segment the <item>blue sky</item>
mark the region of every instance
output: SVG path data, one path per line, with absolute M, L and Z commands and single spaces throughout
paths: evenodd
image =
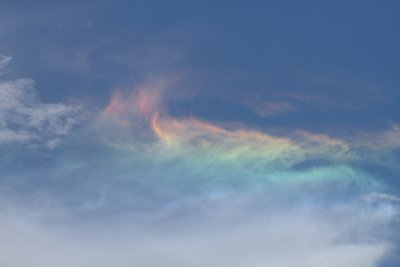
M 159 1 L 5 1 L 0 2 L 0 235 L 8 236 L 0 244 L 0 266 L 161 266 L 247 266 L 374 266 L 393 267 L 399 265 L 400 146 L 399 35 L 399 4 L 395 1 L 221 1 L 217 2 Z

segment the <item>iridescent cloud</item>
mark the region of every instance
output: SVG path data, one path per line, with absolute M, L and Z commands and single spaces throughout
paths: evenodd
M 103 138 L 102 140 L 109 145 L 124 150 L 131 150 L 135 158 L 142 156 L 151 158 L 156 164 L 175 160 L 186 170 L 197 171 L 207 176 L 220 177 L 230 176 L 233 181 L 235 176 L 243 176 L 243 179 L 267 182 L 284 182 L 299 183 L 318 181 L 335 181 L 347 184 L 355 184 L 375 187 L 381 183 L 379 178 L 375 179 L 358 167 L 357 162 L 377 162 L 380 157 L 396 145 L 396 134 L 392 132 L 396 127 L 386 133 L 379 134 L 381 142 L 386 142 L 387 146 L 379 146 L 380 151 L 374 150 L 374 146 L 370 141 L 373 137 L 364 137 L 360 134 L 356 137 L 337 138 L 322 134 L 301 131 L 285 132 L 279 135 L 272 135 L 264 131 L 242 127 L 225 127 L 190 116 L 184 117 L 174 117 L 169 114 L 166 94 L 173 93 L 168 83 L 161 80 L 146 86 L 142 86 L 130 93 L 116 89 L 108 105 L 100 114 L 100 121 L 105 121 L 115 125 L 112 139 Z M 372 153 L 375 157 L 363 154 L 365 151 Z M 123 133 L 116 138 L 115 132 Z M 141 151 L 138 155 L 138 146 Z

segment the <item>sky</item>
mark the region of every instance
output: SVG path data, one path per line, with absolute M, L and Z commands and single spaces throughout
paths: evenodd
M 0 0 L 0 237 L 0 265 L 6 267 L 95 266 L 200 267 L 209 266 L 232 267 L 296 266 L 303 267 L 395 267 L 400 265 L 400 75 L 400 37 L 398 33 L 400 4 L 396 1 L 252 1 L 48 1 Z

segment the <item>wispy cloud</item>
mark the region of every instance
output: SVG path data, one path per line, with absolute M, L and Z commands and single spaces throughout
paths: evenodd
M 287 113 L 296 110 L 296 106 L 289 102 L 283 101 L 266 101 L 254 106 L 253 108 L 256 114 L 262 117 L 273 116 L 275 116 Z
M 77 122 L 77 117 L 80 108 L 78 104 L 42 103 L 37 96 L 33 81 L 29 79 L 19 79 L 11 81 L 0 81 L 0 143 L 44 144 L 50 148 L 56 146 L 63 136 L 67 135 L 71 129 Z M 11 57 L 6 60 L 11 60 Z
M 0 75 L 3 74 L 3 71 L 7 66 L 12 59 L 12 57 L 8 56 L 0 55 Z

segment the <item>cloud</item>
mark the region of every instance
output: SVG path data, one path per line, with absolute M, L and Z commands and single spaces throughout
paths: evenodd
M 52 157 L 40 168 L 27 167 L 16 172 L 15 166 L 8 167 L 1 184 L 3 193 L 0 208 L 0 233 L 4 238 L 0 240 L 0 264 L 7 266 L 121 266 L 224 266 L 237 267 L 282 266 L 327 266 L 376 267 L 391 254 L 396 245 L 390 237 L 395 231 L 390 225 L 398 219 L 398 196 L 384 193 L 379 175 L 369 173 L 353 163 L 368 161 L 360 148 L 380 156 L 367 141 L 353 142 L 358 137 L 338 138 L 321 134 L 301 131 L 279 134 L 244 127 L 229 127 L 190 116 L 175 117 L 168 111 L 169 82 L 162 80 L 142 85 L 130 92 L 116 90 L 108 105 L 98 113 L 72 149 L 68 147 Z M 31 80 L 21 79 L 0 83 L 0 119 L 4 143 L 45 144 L 67 135 L 77 123 L 78 108 L 74 105 L 41 103 L 37 96 Z M 378 135 L 387 140 L 393 140 L 391 133 Z M 21 251 L 28 251 L 21 258 Z
M 12 59 L 12 57 L 8 56 L 0 55 L 0 75 L 3 74 L 3 71 L 7 66 Z
M 317 208 L 314 203 L 298 204 L 294 209 L 281 205 L 275 209 L 264 205 L 250 195 L 239 197 L 235 194 L 230 197 L 210 198 L 206 201 L 199 202 L 194 206 L 186 205 L 189 212 L 178 214 L 171 213 L 162 219 L 154 214 L 144 221 L 134 216 L 126 216 L 121 219 L 101 220 L 97 219 L 84 223 L 65 220 L 57 224 L 49 224 L 46 218 L 53 211 L 46 209 L 40 215 L 28 216 L 31 212 L 15 206 L 7 213 L 2 209 L 0 215 L 0 261 L 3 266 L 30 266 L 34 267 L 67 266 L 108 266 L 113 265 L 121 267 L 134 266 L 181 266 L 194 267 L 199 266 L 244 267 L 276 266 L 285 267 L 293 266 L 308 267 L 332 266 L 355 267 L 378 267 L 384 258 L 391 255 L 393 244 L 382 229 L 390 229 L 386 226 L 399 214 L 388 214 L 382 211 L 382 206 L 374 206 L 364 202 L 350 201 L 345 203 L 335 202 Z M 391 205 L 384 200 L 380 200 L 382 204 Z M 20 257 L 23 250 L 25 257 Z
M 392 194 L 384 193 L 372 193 L 365 196 L 364 197 L 365 200 L 369 202 L 378 202 L 382 200 L 384 200 L 388 202 L 397 202 L 397 205 L 400 201 L 400 197 L 397 196 Z
M 380 164 L 386 168 L 395 168 L 395 156 L 388 155 L 392 161 L 384 160 L 379 161 L 392 145 L 396 145 L 396 127 L 389 131 L 363 136 L 363 133 L 353 133 L 347 136 L 335 137 L 325 134 L 302 131 L 282 131 L 274 134 L 245 126 L 231 127 L 209 122 L 192 116 L 172 116 L 168 109 L 168 96 L 171 92 L 166 83 L 157 81 L 137 87 L 130 93 L 126 91 L 116 91 L 109 103 L 99 115 L 94 130 L 102 143 L 108 146 L 131 154 L 132 160 L 146 159 L 151 161 L 155 169 L 171 165 L 178 165 L 189 173 L 209 177 L 226 177 L 232 180 L 245 176 L 250 180 L 284 183 L 297 183 L 296 181 L 319 183 L 336 181 L 340 184 L 363 186 L 370 186 L 375 189 L 383 181 L 378 177 L 374 177 L 359 166 L 365 163 Z M 387 145 L 379 145 L 380 151 L 373 142 L 377 138 Z
M 391 151 L 400 148 L 400 125 L 396 124 L 391 124 L 389 128 L 383 131 L 376 134 L 363 134 L 361 139 L 361 143 L 372 148 L 377 151 Z
M 253 107 L 256 114 L 262 117 L 273 116 L 275 116 L 290 112 L 295 110 L 296 108 L 292 103 L 288 102 L 281 101 L 279 102 L 267 101 Z
M 39 100 L 34 87 L 34 82 L 29 79 L 20 79 L 11 81 L 0 81 L 0 144 L 14 143 L 31 144 L 44 144 L 51 149 L 65 136 L 69 133 L 73 126 L 77 124 L 79 109 L 79 104 L 43 103 Z

